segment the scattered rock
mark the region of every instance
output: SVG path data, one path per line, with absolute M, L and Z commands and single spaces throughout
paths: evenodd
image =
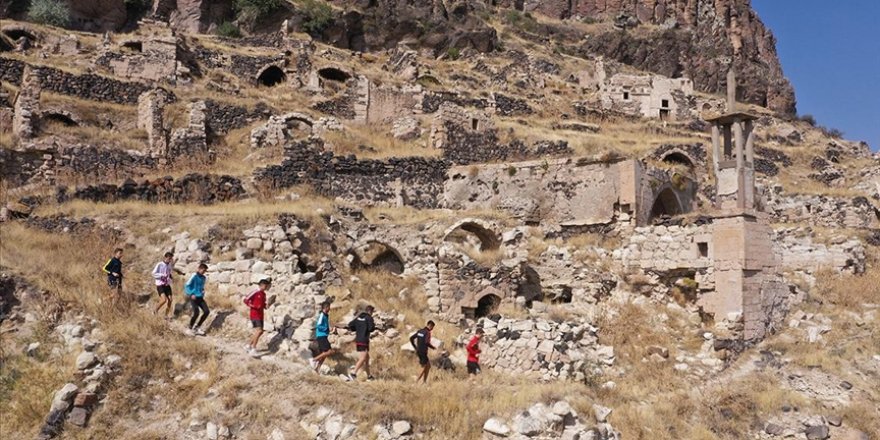
M 91 352 L 84 351 L 77 357 L 76 362 L 76 368 L 79 370 L 84 370 L 89 368 L 93 366 L 98 362 L 97 358 L 95 354 Z
M 817 425 L 815 426 L 809 426 L 804 432 L 808 440 L 822 440 L 826 439 L 830 437 L 830 431 L 827 425 Z
M 612 409 L 597 404 L 593 404 L 592 408 L 593 408 L 595 418 L 597 422 L 601 423 L 605 423 L 612 412 Z
M 510 434 L 510 429 L 505 423 L 500 420 L 496 418 L 490 418 L 485 422 L 483 426 L 483 430 L 492 434 L 505 437 Z

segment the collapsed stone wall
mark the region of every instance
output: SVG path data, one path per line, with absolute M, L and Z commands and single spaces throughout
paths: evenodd
M 30 179 L 37 175 L 47 159 L 52 158 L 51 154 L 41 150 L 32 150 L 20 151 L 0 148 L 0 171 L 4 182 L 12 187 L 20 186 L 28 183 Z
M 274 112 L 267 104 L 261 101 L 256 103 L 252 109 L 242 106 L 225 103 L 213 100 L 206 100 L 206 121 L 209 132 L 213 134 L 223 135 L 228 133 L 229 131 L 244 127 L 254 122 L 265 119 L 271 116 Z
M 259 184 L 274 188 L 285 188 L 300 184 L 311 184 L 319 193 L 332 197 L 339 197 L 357 202 L 385 203 L 423 208 L 437 208 L 449 163 L 445 160 L 416 157 L 392 158 L 385 160 L 359 160 L 353 156 L 336 156 L 331 152 L 323 151 L 323 142 L 317 139 L 311 139 L 290 144 L 285 147 L 285 158 L 281 164 L 255 170 L 255 181 Z
M 836 228 L 844 227 L 861 229 L 877 227 L 880 222 L 880 209 L 865 197 L 857 197 L 850 199 L 836 196 L 783 194 L 781 186 L 775 186 L 769 193 L 769 197 L 765 207 L 775 222 L 784 223 L 807 223 L 813 226 Z
M 542 319 L 515 320 L 497 317 L 481 320 L 487 339 L 492 342 L 482 344 L 481 365 L 488 368 L 543 380 L 562 379 L 572 379 L 583 382 L 586 377 L 601 373 L 603 368 L 612 366 L 614 362 L 614 347 L 599 345 L 596 333 L 598 329 L 587 323 L 559 323 Z
M 197 47 L 192 50 L 195 59 L 205 67 L 212 69 L 222 69 L 230 72 L 236 76 L 249 81 L 255 81 L 259 73 L 267 66 L 272 65 L 285 66 L 287 61 L 284 54 L 260 56 L 254 55 L 227 54 L 201 47 Z
M 141 83 L 120 81 L 90 73 L 79 75 L 44 66 L 31 66 L 33 74 L 37 76 L 40 85 L 44 90 L 60 94 L 77 97 L 88 100 L 108 102 L 133 105 L 137 104 L 138 98 L 141 94 L 150 90 L 151 86 Z M 26 63 L 18 60 L 0 57 L 0 80 L 20 85 Z
M 422 99 L 422 112 L 428 114 L 436 112 L 444 102 L 449 102 L 461 107 L 471 107 L 479 109 L 487 109 L 491 107 L 490 101 L 484 98 L 473 98 L 465 97 L 453 92 L 431 92 L 424 95 Z
M 838 272 L 862 273 L 865 269 L 865 250 L 861 240 L 853 238 L 849 239 L 843 236 L 833 237 L 829 243 L 818 243 L 814 241 L 808 228 L 786 228 L 775 231 L 773 242 L 774 247 L 781 256 L 783 269 L 805 273 L 813 275 L 821 268 L 831 269 Z
M 531 148 L 521 141 L 516 139 L 507 144 L 500 143 L 496 130 L 475 131 L 468 129 L 468 125 L 463 126 L 452 122 L 444 122 L 445 131 L 434 138 L 443 150 L 443 156 L 449 161 L 458 165 L 515 160 L 522 160 L 539 157 L 548 157 L 569 155 L 573 152 L 566 141 L 544 141 L 538 142 Z
M 139 183 L 132 180 L 127 180 L 120 185 L 110 184 L 102 184 L 77 187 L 70 191 L 63 187 L 58 190 L 57 199 L 61 202 L 71 199 L 79 199 L 105 203 L 111 203 L 123 200 L 137 200 L 155 203 L 191 203 L 210 204 L 238 199 L 246 193 L 240 180 L 234 177 L 225 175 L 210 175 L 191 173 L 177 179 L 169 177 L 152 180 L 146 180 Z
M 46 159 L 47 164 L 46 171 L 42 174 L 46 177 L 64 177 L 78 179 L 86 178 L 91 179 L 109 179 L 126 177 L 136 175 L 142 172 L 158 168 L 158 162 L 156 158 L 138 152 L 104 148 L 94 145 L 77 144 L 68 146 L 58 146 L 56 150 L 46 154 L 52 154 L 51 158 Z

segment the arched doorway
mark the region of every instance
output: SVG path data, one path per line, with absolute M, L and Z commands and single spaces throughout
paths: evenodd
M 286 75 L 280 67 L 272 65 L 267 67 L 258 75 L 257 80 L 262 86 L 272 87 L 286 81 Z
M 398 275 L 402 274 L 405 270 L 404 260 L 398 251 L 389 245 L 376 241 L 371 241 L 366 244 L 351 252 L 354 259 L 351 264 L 354 269 L 383 270 Z
M 661 216 L 674 216 L 683 213 L 683 210 L 677 196 L 671 188 L 666 188 L 658 194 L 652 206 L 649 221 Z
M 683 153 L 675 151 L 665 155 L 662 159 L 663 162 L 675 165 L 683 165 L 690 168 L 693 168 L 695 164 L 693 162 L 688 156 Z
M 499 296 L 492 294 L 487 294 L 478 300 L 477 306 L 474 310 L 474 318 L 478 319 L 484 317 L 486 317 L 495 312 L 501 304 L 501 299 Z
M 486 225 L 480 223 L 474 220 L 467 220 L 460 222 L 449 230 L 444 237 L 444 241 L 467 245 L 477 248 L 481 251 L 489 251 L 498 249 L 501 243 L 498 235 Z

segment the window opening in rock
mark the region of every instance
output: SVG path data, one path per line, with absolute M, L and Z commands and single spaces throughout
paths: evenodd
M 706 242 L 698 242 L 697 245 L 699 256 L 699 257 L 708 258 L 708 243 Z
M 667 99 L 662 99 L 661 102 L 661 107 L 666 108 L 670 107 L 669 106 L 669 100 Z
M 670 117 L 670 111 L 667 109 L 660 109 L 659 112 L 659 116 L 660 120 L 664 121 L 668 121 Z
M 630 98 L 630 93 L 628 91 L 624 91 L 623 94 L 623 100 L 629 100 Z
M 142 52 L 143 50 L 143 43 L 139 41 L 131 41 L 123 43 L 123 47 L 129 50 L 136 52 Z

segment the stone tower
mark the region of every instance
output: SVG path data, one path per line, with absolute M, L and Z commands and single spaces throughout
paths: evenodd
M 758 117 L 737 110 L 735 73 L 731 70 L 727 76 L 728 112 L 706 120 L 712 124 L 713 162 L 717 191 L 712 235 L 715 291 L 702 296 L 699 301 L 705 311 L 714 314 L 716 321 L 726 318 L 731 321 L 741 320 L 741 338 L 747 340 L 761 339 L 781 319 L 788 290 L 778 272 L 778 260 L 772 247 L 772 231 L 766 215 L 757 210 L 755 200 L 754 147 L 754 122 Z

